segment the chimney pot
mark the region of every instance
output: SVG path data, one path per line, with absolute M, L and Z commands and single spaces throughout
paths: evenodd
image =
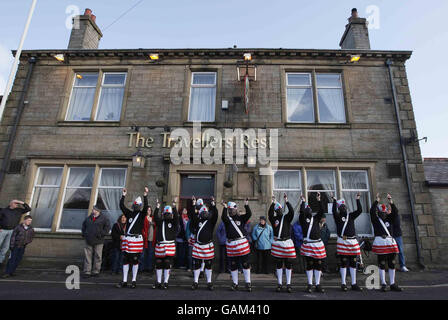
M 359 16 L 358 17 L 358 12 L 356 8 L 353 8 L 351 12 L 351 18 L 358 18 Z
M 96 15 L 91 14 L 93 15 L 90 16 L 93 21 L 96 22 Z
M 84 14 L 85 15 L 91 16 L 92 14 L 92 10 L 88 8 L 86 8 Z

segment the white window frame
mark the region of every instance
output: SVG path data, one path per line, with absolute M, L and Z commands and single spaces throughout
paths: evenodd
M 127 72 L 104 72 L 102 76 L 101 85 L 99 89 L 97 102 L 95 114 L 94 121 L 111 122 L 116 122 L 120 121 L 123 106 L 124 94 L 123 95 L 123 99 L 121 102 L 121 108 L 119 118 L 118 120 L 97 120 L 99 108 L 101 100 L 101 96 L 103 88 L 123 88 L 123 92 L 125 93 L 126 84 L 127 80 Z M 118 85 L 116 84 L 104 84 L 105 79 L 106 75 L 111 75 L 116 74 L 125 76 L 123 84 Z
M 216 106 L 217 84 L 217 72 L 209 71 L 207 72 L 192 72 L 191 74 L 190 89 L 189 101 L 188 112 L 188 121 L 191 122 L 215 122 L 216 120 Z M 192 89 L 195 88 L 214 88 L 215 90 L 215 99 L 213 102 L 212 111 L 213 109 L 213 119 L 212 121 L 192 120 L 191 121 L 190 114 L 191 107 L 192 93 Z M 194 80 L 194 76 L 197 74 L 213 74 L 214 76 L 214 84 L 193 84 Z
M 70 173 L 72 168 L 93 168 L 94 170 L 94 178 L 95 180 L 95 166 L 68 166 L 67 178 L 65 182 L 64 188 L 61 200 L 60 207 L 59 218 L 57 224 L 56 231 L 58 232 L 65 233 L 63 232 L 70 233 L 82 233 L 82 229 L 70 229 L 64 229 L 60 228 L 61 220 L 63 215 L 64 205 L 67 187 L 70 176 Z M 92 195 L 92 191 L 94 187 L 94 180 L 91 187 L 68 187 L 71 189 L 90 189 Z M 89 203 L 93 200 L 91 199 L 90 198 Z M 87 212 L 88 216 L 89 212 Z
M 370 184 L 369 175 L 367 170 L 348 170 L 340 169 L 339 171 L 338 169 L 339 178 L 341 182 L 341 197 L 343 193 L 344 192 L 367 192 L 368 197 L 367 198 L 367 202 L 368 204 L 372 203 L 371 200 Z M 344 189 L 343 186 L 342 172 L 356 172 L 363 173 L 365 174 L 367 189 Z M 357 236 L 362 237 L 370 237 L 374 236 L 372 227 L 370 223 L 371 234 L 357 234 Z M 363 208 L 365 212 L 361 213 L 368 214 L 369 214 L 369 207 L 365 208 Z
M 315 123 L 316 121 L 315 106 L 314 95 L 313 82 L 312 73 L 302 72 L 286 72 L 286 93 L 285 91 L 286 99 L 286 112 L 287 122 L 290 123 Z M 311 95 L 312 109 L 313 119 L 310 121 L 293 121 L 289 120 L 288 113 L 288 89 L 311 89 Z M 289 75 L 308 75 L 309 81 L 309 85 L 290 85 L 289 82 Z
M 98 80 L 100 76 L 100 72 L 98 71 L 84 71 L 86 72 L 80 71 L 82 72 L 75 72 L 74 77 L 73 83 L 67 108 L 65 116 L 64 121 L 71 122 L 90 122 L 91 120 L 91 115 L 93 110 L 94 104 L 95 103 L 92 104 L 91 109 L 91 113 L 89 119 L 90 120 L 71 120 L 67 119 L 69 111 L 70 111 L 71 103 L 73 97 L 73 93 L 75 88 L 95 88 L 94 96 L 94 100 L 95 100 L 97 84 L 98 84 Z M 97 83 L 93 86 L 83 86 L 75 85 L 76 83 L 77 75 L 80 74 L 84 74 L 90 73 L 88 74 L 97 74 L 98 76 Z
M 57 188 L 58 190 L 58 195 L 60 192 L 60 190 L 62 182 L 64 166 L 38 166 L 37 171 L 34 179 L 32 193 L 30 199 L 30 206 L 33 203 L 35 194 L 36 187 L 47 188 Z M 60 169 L 62 170 L 61 175 L 61 183 L 58 185 L 38 185 L 37 182 L 40 175 L 41 168 L 46 169 Z M 35 228 L 34 227 L 35 231 L 42 232 L 51 232 L 51 225 L 50 228 Z M 53 220 L 56 213 L 56 209 L 55 207 L 55 212 L 53 212 Z M 58 203 L 56 203 L 57 207 Z
M 325 121 L 321 121 L 319 103 L 319 98 L 317 98 L 317 105 L 316 112 L 318 112 L 318 115 L 319 123 L 328 124 L 343 124 L 347 123 L 346 106 L 345 104 L 344 93 L 342 82 L 342 73 L 330 73 L 326 72 L 326 73 L 317 72 L 315 76 L 316 76 L 316 97 L 318 97 L 319 93 L 319 89 L 338 89 L 341 91 L 342 99 L 342 103 L 344 111 L 344 121 L 340 122 L 341 121 L 335 121 L 331 122 Z M 337 75 L 339 76 L 339 80 L 340 86 L 320 86 L 317 79 L 319 75 Z

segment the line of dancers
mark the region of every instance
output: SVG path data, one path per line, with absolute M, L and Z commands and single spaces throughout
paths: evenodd
M 213 290 L 212 269 L 215 248 L 213 243 L 214 231 L 219 216 L 214 197 L 208 206 L 202 199 L 196 199 L 193 195 L 192 206 L 188 211 L 192 235 L 189 241 L 193 246 L 192 252 L 193 264 L 193 278 L 192 290 L 198 290 L 200 271 L 205 269 L 208 290 Z M 238 275 L 238 267 L 242 265 L 246 291 L 252 292 L 251 282 L 250 247 L 245 226 L 252 214 L 247 197 L 244 203 L 244 212 L 240 210 L 236 202 L 222 202 L 222 213 L 221 218 L 225 226 L 227 239 L 226 246 L 227 257 L 230 261 L 231 290 L 239 290 Z M 391 235 L 393 226 L 398 220 L 398 210 L 389 193 L 387 197 L 389 204 L 380 204 L 381 198 L 378 193 L 370 211 L 370 217 L 374 232 L 373 252 L 378 255 L 378 265 L 382 291 L 387 291 L 385 269 L 389 269 L 390 291 L 402 291 L 395 281 L 395 259 L 399 248 Z M 304 240 L 299 252 L 305 259 L 307 281 L 306 292 L 325 293 L 321 283 L 322 265 L 326 255 L 325 246 L 321 239 L 319 223 L 324 215 L 324 206 L 320 193 L 317 193 L 317 212 L 313 212 L 303 195 L 300 196 L 299 215 L 298 219 L 304 235 Z M 283 289 L 283 273 L 286 279 L 286 292 L 293 292 L 291 283 L 293 262 L 296 257 L 296 251 L 291 236 L 291 224 L 296 213 L 284 193 L 284 206 L 274 196 L 268 211 L 268 216 L 274 232 L 271 254 L 275 261 L 277 281 L 276 291 L 280 293 Z M 361 252 L 356 236 L 355 221 L 363 211 L 359 194 L 356 194 L 356 211 L 348 212 L 345 200 L 333 198 L 332 211 L 337 230 L 337 253 L 341 278 L 341 291 L 349 291 L 346 283 L 347 271 L 349 271 L 352 291 L 362 291 L 356 280 L 356 261 Z M 131 288 L 136 288 L 140 253 L 144 250 L 142 232 L 148 206 L 147 197 L 149 190 L 145 187 L 142 199 L 137 197 L 129 210 L 124 203 L 127 192 L 124 188 L 120 202 L 120 208 L 127 219 L 126 235 L 122 237 L 121 248 L 124 253 L 123 280 L 116 286 L 120 288 L 128 287 L 128 273 L 132 270 Z M 155 266 L 156 278 L 153 289 L 167 289 L 174 257 L 176 253 L 175 241 L 178 220 L 177 197 L 170 205 L 165 205 L 162 209 L 158 199 L 154 213 L 156 227 Z

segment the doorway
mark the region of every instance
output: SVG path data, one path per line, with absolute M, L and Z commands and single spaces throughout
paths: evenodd
M 180 193 L 179 205 L 181 210 L 186 207 L 189 211 L 192 207 L 192 197 L 193 195 L 197 198 L 195 199 L 202 198 L 205 203 L 209 205 L 213 196 L 216 200 L 215 191 L 215 174 L 181 174 Z

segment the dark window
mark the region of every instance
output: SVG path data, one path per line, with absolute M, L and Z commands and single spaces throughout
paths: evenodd
M 22 170 L 23 162 L 23 160 L 11 160 L 9 165 L 8 172 L 10 174 L 20 174 Z
M 387 170 L 389 179 L 390 178 L 401 178 L 402 176 L 401 168 L 401 164 L 387 164 Z

